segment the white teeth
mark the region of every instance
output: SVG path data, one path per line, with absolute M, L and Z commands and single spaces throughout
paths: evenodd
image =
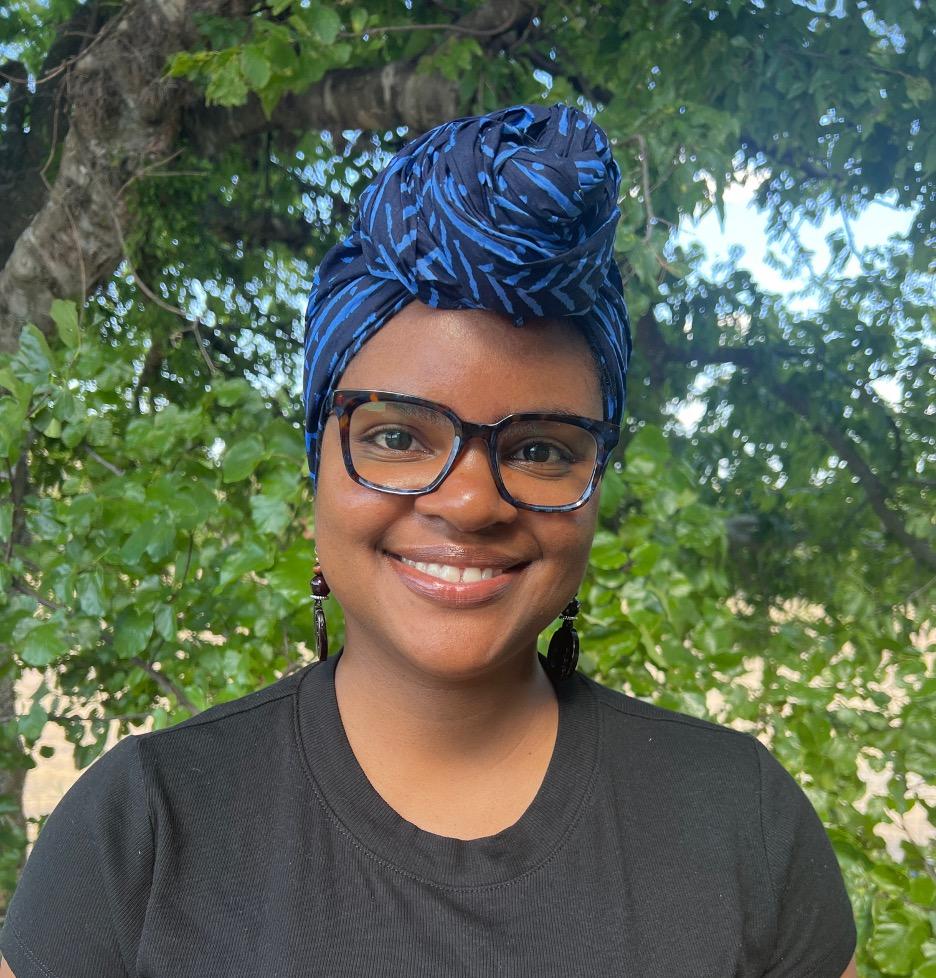
M 401 557 L 402 562 L 432 576 L 454 583 L 462 582 L 469 583 L 490 579 L 501 573 L 493 568 L 486 568 L 470 567 L 464 568 L 441 564 L 433 564 L 417 562 Z

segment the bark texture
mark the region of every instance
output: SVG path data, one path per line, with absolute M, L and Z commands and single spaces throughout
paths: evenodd
M 10 349 L 27 321 L 50 330 L 49 309 L 54 298 L 84 299 L 112 274 L 123 256 L 128 216 L 124 190 L 136 175 L 168 158 L 182 145 L 192 145 L 208 157 L 234 142 L 271 130 L 286 134 L 326 128 L 374 130 L 406 125 L 418 132 L 459 114 L 457 85 L 437 75 L 418 74 L 412 62 L 391 63 L 375 69 L 334 71 L 301 95 L 287 96 L 268 120 L 255 97 L 236 109 L 208 107 L 191 84 L 163 76 L 170 55 L 201 43 L 194 26 L 197 14 L 231 17 L 246 15 L 251 5 L 243 0 L 130 0 L 70 61 L 45 111 L 48 118 L 42 132 L 16 146 L 12 135 L 0 149 L 0 179 L 12 173 L 16 160 L 31 154 L 36 178 L 14 224 L 20 233 L 0 235 L 0 247 L 8 255 L 0 273 L 0 349 Z M 529 22 L 535 6 L 527 0 L 494 1 L 461 17 L 457 25 L 494 40 Z M 45 152 L 50 163 L 36 169 Z

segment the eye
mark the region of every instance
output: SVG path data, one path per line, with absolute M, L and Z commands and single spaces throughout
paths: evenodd
M 381 428 L 374 429 L 359 437 L 359 442 L 387 451 L 408 452 L 414 450 L 414 446 L 420 444 L 412 433 L 403 428 L 396 426 L 389 426 Z
M 411 447 L 413 440 L 412 434 L 401 429 L 389 429 L 377 433 L 374 437 L 375 443 L 380 444 L 379 439 L 384 438 L 383 447 L 400 450 L 406 450 Z
M 520 456 L 519 461 L 536 464 L 570 464 L 576 461 L 576 457 L 565 448 L 555 444 L 543 441 L 531 441 L 514 449 L 513 458 Z

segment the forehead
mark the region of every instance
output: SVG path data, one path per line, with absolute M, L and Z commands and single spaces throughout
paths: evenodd
M 440 401 L 471 420 L 489 421 L 517 411 L 567 411 L 600 419 L 604 415 L 598 368 L 584 336 L 566 323 L 536 319 L 516 328 L 506 316 L 482 310 L 438 310 L 413 301 L 377 331 L 352 358 L 336 386 L 393 391 Z

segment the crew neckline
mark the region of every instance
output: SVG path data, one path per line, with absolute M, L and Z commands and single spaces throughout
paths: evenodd
M 468 840 L 439 835 L 410 823 L 386 802 L 369 781 L 351 747 L 339 711 L 335 686 L 335 670 L 344 647 L 337 654 L 313 665 L 302 675 L 296 694 L 296 722 L 301 751 L 318 801 L 356 841 L 378 858 L 402 872 L 440 886 L 463 888 L 503 883 L 530 872 L 547 860 L 565 840 L 593 789 L 600 746 L 600 715 L 598 702 L 586 679 L 577 673 L 562 682 L 550 678 L 558 700 L 558 727 L 555 745 L 542 783 L 530 804 L 517 821 L 494 835 Z M 545 668 L 545 657 L 538 653 L 541 665 Z

